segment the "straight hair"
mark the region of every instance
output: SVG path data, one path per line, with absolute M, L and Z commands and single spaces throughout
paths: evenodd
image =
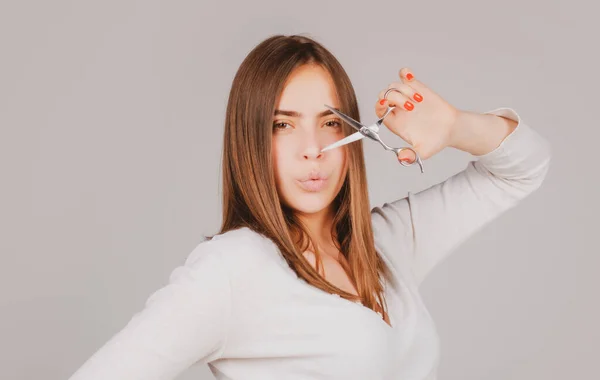
M 336 58 L 323 45 L 308 37 L 297 35 L 273 35 L 255 46 L 243 60 L 233 80 L 227 105 L 223 141 L 222 170 L 222 222 L 219 234 L 242 227 L 246 227 L 272 240 L 294 272 L 308 283 L 324 291 L 355 302 L 359 302 L 384 316 L 388 313 L 380 277 L 386 275 L 384 263 L 375 250 L 370 211 L 365 164 L 362 143 L 347 144 L 348 169 L 341 189 L 332 202 L 335 213 L 330 233 L 337 247 L 348 263 L 344 268 L 357 291 L 358 297 L 335 286 L 320 275 L 321 257 L 306 228 L 290 209 L 281 203 L 276 187 L 274 168 L 272 160 L 272 123 L 276 105 L 282 93 L 287 79 L 293 71 L 303 65 L 319 65 L 331 75 L 339 102 L 340 111 L 359 121 L 360 117 L 355 92 L 348 75 Z M 316 268 L 311 265 L 303 254 L 309 246 L 313 250 L 317 263 Z M 355 131 L 342 122 L 344 135 Z

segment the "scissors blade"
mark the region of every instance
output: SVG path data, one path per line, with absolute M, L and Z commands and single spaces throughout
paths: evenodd
M 380 128 L 379 127 L 377 124 L 373 124 L 366 127 L 367 128 L 372 131 L 376 133 L 378 133 Z M 368 135 L 367 137 L 369 137 Z
M 360 130 L 364 125 L 350 117 L 341 112 L 336 109 L 325 104 L 325 108 L 326 107 L 352 127 L 356 129 L 356 130 Z
M 321 150 L 321 152 L 324 152 L 328 150 L 334 149 L 352 142 L 357 141 L 365 137 L 366 136 L 361 133 L 363 132 L 356 132 L 329 145 Z

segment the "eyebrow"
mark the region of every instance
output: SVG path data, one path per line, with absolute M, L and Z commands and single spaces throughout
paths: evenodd
M 300 118 L 302 117 L 302 114 L 296 111 L 284 110 L 280 110 L 276 109 L 274 113 L 274 116 L 281 115 Z M 317 116 L 318 118 L 334 114 L 331 110 L 327 109 L 327 110 L 320 112 Z M 334 109 L 338 111 L 340 110 L 336 108 L 335 108 Z

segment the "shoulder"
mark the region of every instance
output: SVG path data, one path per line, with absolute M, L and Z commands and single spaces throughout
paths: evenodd
M 210 257 L 220 261 L 230 275 L 238 278 L 245 273 L 251 273 L 254 269 L 258 269 L 265 266 L 265 263 L 280 260 L 279 256 L 279 252 L 275 245 L 271 240 L 247 227 L 243 227 L 215 235 L 211 238 L 200 242 L 196 246 L 188 256 L 187 262 L 191 263 L 201 259 Z
M 376 245 L 387 250 L 394 251 L 402 250 L 407 251 L 411 251 L 415 248 L 412 245 L 414 232 L 413 228 L 414 220 L 413 221 L 414 210 L 413 193 L 409 192 L 407 196 L 390 202 L 386 202 L 371 209 L 370 213 L 374 239 Z
M 412 275 L 409 270 L 412 266 L 412 262 L 414 249 L 414 222 L 413 218 L 415 205 L 413 201 L 414 193 L 408 191 L 408 194 L 404 197 L 372 207 L 371 212 L 371 218 L 374 243 L 378 253 L 389 267 L 393 268 L 396 274 L 406 278 Z

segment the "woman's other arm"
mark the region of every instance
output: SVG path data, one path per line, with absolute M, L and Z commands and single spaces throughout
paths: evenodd
M 512 108 L 499 108 L 482 114 L 466 114 L 458 120 L 462 134 L 460 140 L 455 140 L 452 146 L 472 153 L 478 159 L 468 163 L 466 169 L 438 184 L 417 193 L 409 193 L 407 197 L 372 209 L 372 218 L 375 237 L 391 250 L 408 259 L 417 283 L 421 283 L 428 273 L 456 247 L 489 222 L 535 191 L 542 183 L 548 171 L 551 153 L 549 142 L 523 121 Z M 495 118 L 506 118 L 506 122 Z M 509 133 L 505 138 L 502 133 Z M 503 138 L 499 144 L 498 138 Z
M 69 379 L 74 380 L 169 380 L 175 378 L 186 369 L 196 362 L 208 362 L 219 358 L 224 349 L 227 335 L 227 327 L 230 311 L 230 286 L 227 272 L 219 252 L 213 249 L 212 242 L 207 241 L 201 243 L 191 252 L 183 265 L 176 268 L 171 272 L 168 284 L 149 296 L 143 309 L 136 313 L 124 328 L 117 333 L 91 356 Z

